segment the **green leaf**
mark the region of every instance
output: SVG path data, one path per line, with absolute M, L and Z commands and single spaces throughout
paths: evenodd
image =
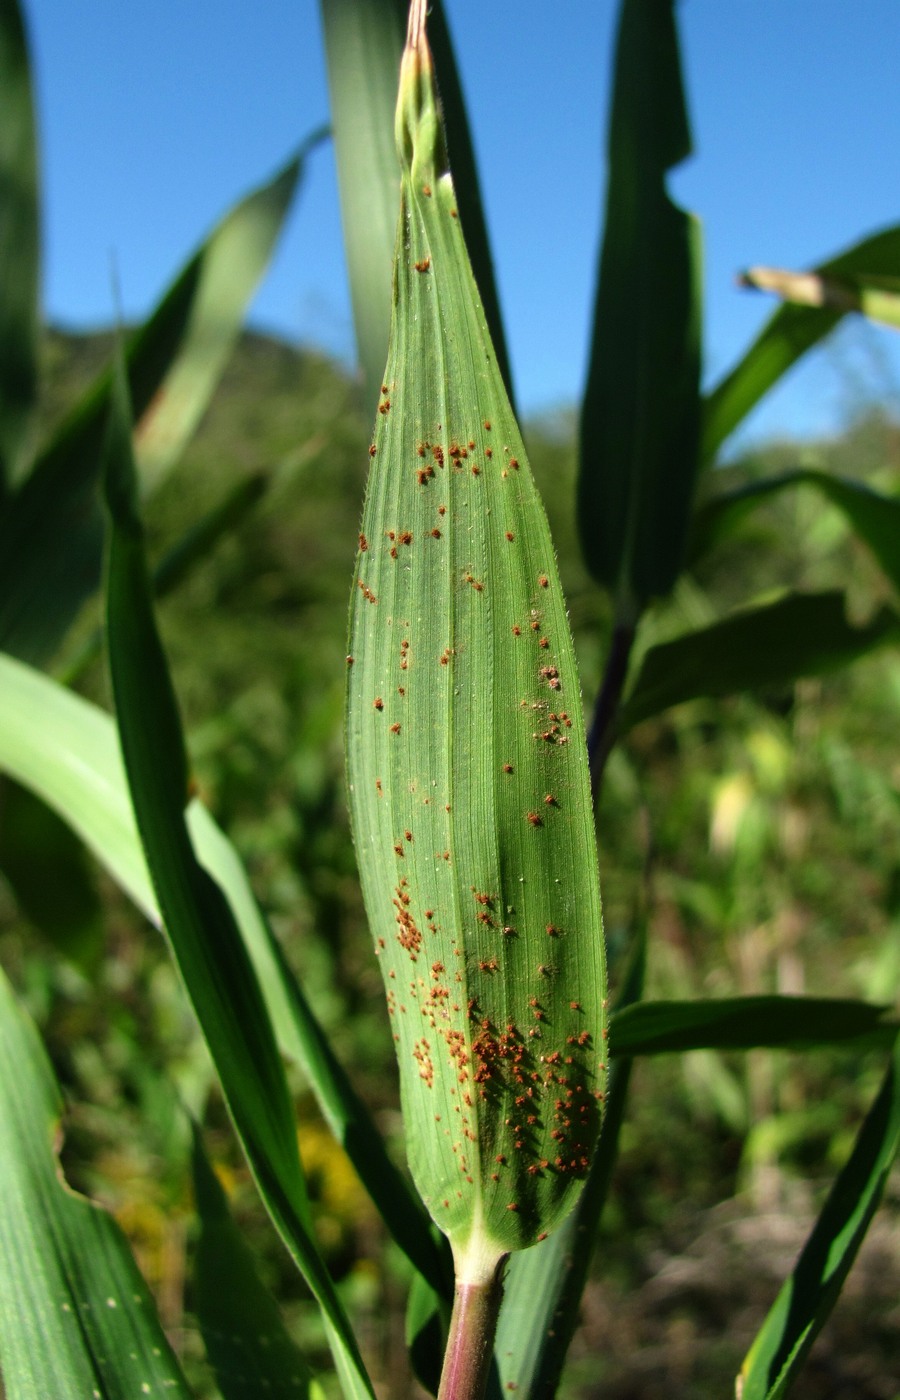
M 100 905 L 84 847 L 59 816 L 27 789 L 7 780 L 0 790 L 0 870 L 12 890 L 21 913 L 88 975 L 94 974 L 104 944 Z
M 861 1127 L 852 1154 L 838 1177 L 790 1278 L 785 1282 L 744 1361 L 736 1388 L 737 1400 L 781 1400 L 795 1380 L 814 1341 L 835 1304 L 882 1195 L 900 1143 L 900 1043 L 896 1046 L 878 1097 Z
M 200 1131 L 194 1128 L 192 1161 L 194 1192 L 200 1228 L 194 1254 L 192 1300 L 208 1355 L 224 1400 L 254 1400 L 263 1392 L 274 1400 L 311 1400 L 322 1395 L 306 1362 L 286 1328 L 274 1299 L 259 1279 L 253 1256 L 231 1217 L 226 1196 L 204 1152 Z
M 123 756 L 138 827 L 169 939 L 221 1082 L 231 1116 L 263 1200 L 278 1231 L 318 1302 L 341 1381 L 348 1397 L 373 1395 L 353 1334 L 313 1236 L 291 1102 L 270 1019 L 232 911 L 219 886 L 195 858 L 184 814 L 188 796 L 187 768 L 177 707 L 153 616 L 137 502 L 137 479 L 133 461 L 124 370 L 117 376 L 104 455 L 106 495 L 111 524 L 108 554 L 107 619 L 110 666 Z
M 624 0 L 618 36 L 609 145 L 608 191 L 589 373 L 582 411 L 578 515 L 584 557 L 594 577 L 617 597 L 621 616 L 630 616 L 650 598 L 668 593 L 681 569 L 697 471 L 700 416 L 700 224 L 671 201 L 666 188 L 667 172 L 690 154 L 691 143 L 681 78 L 677 36 L 671 0 Z
M 425 1204 L 452 1242 L 460 1282 L 484 1280 L 503 1253 L 526 1245 L 561 1221 L 580 1191 L 596 1139 L 605 1087 L 604 963 L 592 812 L 575 660 L 549 533 L 488 337 L 458 220 L 453 182 L 446 163 L 427 44 L 415 29 L 404 59 L 397 129 L 403 169 L 391 344 L 377 420 L 353 598 L 347 714 L 350 802 L 366 910 L 385 980 L 396 1043 L 410 1167 Z
M 113 721 L 98 708 L 29 667 L 0 654 L 0 769 L 39 795 L 62 816 L 157 928 L 162 922 L 134 822 Z M 225 894 L 256 972 L 282 1052 L 302 1068 L 332 1131 L 344 1147 L 401 1249 L 440 1293 L 449 1292 L 450 1281 L 445 1253 L 436 1248 L 420 1203 L 388 1156 L 382 1139 L 344 1073 L 286 961 L 256 901 L 244 869 L 234 849 L 206 809 L 195 799 L 186 810 L 189 832 L 200 861 Z
M 610 1024 L 610 1055 L 615 1058 L 703 1049 L 744 1050 L 758 1047 L 799 1051 L 825 1046 L 844 1044 L 870 1048 L 892 1045 L 900 1029 L 900 1023 L 892 1014 L 892 1008 L 852 1000 L 761 995 L 699 1002 L 679 1001 L 645 1002 L 614 1012 Z
M 704 407 L 702 461 L 710 464 L 722 443 L 781 376 L 839 323 L 846 310 L 833 306 L 784 305 L 777 310 L 738 363 L 706 397 Z M 812 270 L 815 274 L 842 279 L 865 280 L 873 277 L 900 277 L 900 224 L 868 237 Z
M 0 504 L 15 480 L 37 395 L 39 260 L 38 168 L 34 116 L 27 42 L 22 15 L 17 0 L 9 0 L 0 7 Z
M 755 507 L 779 491 L 799 485 L 812 485 L 843 513 L 860 538 L 867 544 L 896 589 L 900 590 L 900 499 L 878 493 L 863 483 L 812 469 L 800 469 L 751 483 L 713 498 L 696 512 L 692 528 L 692 560 L 696 560 L 734 532 Z
M 618 720 L 619 733 L 670 707 L 696 697 L 719 697 L 743 691 L 785 686 L 799 677 L 823 674 L 841 667 L 900 636 L 900 620 L 890 608 L 882 608 L 867 625 L 848 625 L 844 613 L 844 595 L 837 590 L 819 594 L 789 595 L 769 604 L 739 612 L 708 627 L 651 648 L 644 657 L 639 673 Z
M 18 1006 L 4 974 L 0 970 L 0 1361 L 5 1400 L 46 1400 L 50 1397 L 107 1397 L 111 1400 L 129 1400 L 142 1394 L 188 1398 L 189 1391 L 161 1327 L 151 1297 L 116 1223 L 106 1212 L 70 1190 L 61 1177 L 58 1157 L 62 1101 L 53 1073 L 34 1026 Z
M 631 1069 L 631 1060 L 620 1056 L 611 1063 L 608 1098 L 600 1142 L 586 1186 L 573 1213 L 547 1241 L 534 1249 L 512 1256 L 507 1269 L 504 1299 L 497 1330 L 495 1352 L 501 1384 L 500 1395 L 491 1400 L 505 1400 L 512 1390 L 529 1397 L 551 1397 L 556 1394 L 570 1343 L 578 1324 L 581 1299 L 587 1279 L 618 1150 L 619 1136 L 625 1112 Z M 642 995 L 646 956 L 646 932 L 642 921 L 635 942 L 634 956 L 623 980 L 617 1007 L 629 1008 Z
M 154 481 L 182 447 L 209 398 L 240 325 L 242 315 L 271 253 L 300 174 L 300 157 L 295 157 L 270 181 L 251 193 L 222 220 L 177 278 L 145 325 L 132 337 L 127 351 L 130 394 L 138 417 L 143 419 L 148 472 Z M 37 460 L 29 477 L 9 501 L 0 519 L 0 647 L 24 660 L 43 663 L 53 654 L 83 602 L 95 591 L 100 582 L 103 530 L 98 474 L 111 382 L 107 371 L 84 397 Z
M 321 9 L 324 30 L 345 247 L 359 358 L 371 412 L 375 412 L 388 346 L 391 312 L 391 279 L 400 191 L 399 171 L 394 135 L 397 82 L 404 42 L 407 6 L 403 0 L 322 0 Z M 459 209 L 499 366 L 508 387 L 510 380 L 499 307 L 471 137 L 448 28 L 440 0 L 435 0 L 429 17 L 450 153 L 459 181 Z

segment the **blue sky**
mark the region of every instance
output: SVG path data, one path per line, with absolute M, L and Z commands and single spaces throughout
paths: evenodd
M 326 118 L 329 104 L 316 0 L 158 0 L 153 5 L 137 0 L 24 0 L 34 54 L 43 164 L 45 313 L 74 328 L 107 323 L 112 316 L 111 257 L 115 259 L 126 315 L 143 316 L 207 229 L 237 197 L 278 165 L 305 134 Z M 735 289 L 734 273 L 750 263 L 805 266 L 900 218 L 900 86 L 896 79 L 900 11 L 895 0 L 683 0 L 678 9 L 696 153 L 672 180 L 676 197 L 703 218 L 706 242 L 706 367 L 711 381 L 734 361 L 770 312 L 768 299 Z M 616 5 L 610 0 L 446 1 L 473 126 L 518 394 L 526 414 L 576 400 L 584 377 L 602 202 L 605 130 Z M 353 335 L 341 249 L 340 219 L 330 146 L 317 152 L 267 281 L 252 309 L 252 323 L 352 361 Z M 900 412 L 900 338 L 856 322 L 770 396 L 747 426 L 753 436 L 834 429 L 866 397 L 879 396 Z

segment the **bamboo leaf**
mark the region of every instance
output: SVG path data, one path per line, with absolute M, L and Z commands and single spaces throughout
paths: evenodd
M 724 441 L 781 376 L 839 323 L 846 310 L 832 305 L 810 306 L 788 304 L 778 308 L 738 363 L 705 397 L 704 410 L 702 460 L 708 466 Z M 865 281 L 872 278 L 900 277 L 900 225 L 896 225 L 864 239 L 814 269 L 812 274 L 840 280 Z
M 485 1281 L 505 1252 L 526 1246 L 560 1222 L 581 1190 L 598 1131 L 605 1084 L 604 964 L 592 813 L 575 661 L 549 533 L 491 346 L 464 245 L 435 99 L 430 54 L 414 17 L 404 61 L 397 125 L 402 174 L 391 343 L 377 419 L 352 608 L 347 718 L 350 801 L 365 902 L 385 981 L 397 1047 L 410 1167 L 425 1204 L 454 1247 L 458 1281 Z
M 697 471 L 700 416 L 700 231 L 698 222 L 670 200 L 666 184 L 667 172 L 690 154 L 691 143 L 681 77 L 677 34 L 671 0 L 624 0 L 618 34 L 610 134 L 607 201 L 589 372 L 582 411 L 578 517 L 584 556 L 593 576 L 614 594 L 623 617 L 670 590 L 681 569 Z
M 0 7 L 0 504 L 16 479 L 37 394 L 39 263 L 38 167 L 34 115 L 27 38 L 18 0 L 9 0 Z
M 148 468 L 155 482 L 183 445 L 209 398 L 237 332 L 246 306 L 269 258 L 299 177 L 300 157 L 295 157 L 270 181 L 254 191 L 229 212 L 187 264 L 143 327 L 130 340 L 127 353 L 130 391 L 136 414 L 144 423 Z M 108 370 L 94 384 L 37 459 L 30 475 L 11 498 L 0 519 L 0 647 L 22 659 L 42 664 L 52 655 L 84 601 L 96 590 L 100 581 L 103 531 L 98 475 L 111 382 Z M 230 288 L 220 308 L 215 301 L 225 284 Z
M 189 1391 L 155 1313 L 153 1301 L 115 1221 L 102 1209 L 70 1190 L 61 1178 L 58 1157 L 62 1100 L 50 1065 L 33 1024 L 17 1004 L 5 975 L 0 969 L 0 1362 L 5 1400 L 45 1400 L 49 1397 L 100 1396 L 123 1400 L 142 1394 L 188 1398 Z
M 322 0 L 322 11 L 345 246 L 359 358 L 371 412 L 375 412 L 387 352 L 391 317 L 391 282 L 399 193 L 399 177 L 394 136 L 397 81 L 404 41 L 406 9 L 405 0 Z M 511 395 L 510 379 L 501 318 L 471 138 L 449 32 L 440 0 L 435 0 L 430 13 L 432 44 L 442 100 L 449 149 L 459 182 L 459 211 L 500 368 Z
M 319 1304 L 335 1362 L 346 1396 L 371 1397 L 371 1387 L 353 1333 L 313 1237 L 290 1097 L 270 1020 L 235 919 L 220 887 L 196 860 L 184 815 L 188 788 L 186 762 L 177 706 L 154 621 L 142 539 L 123 369 L 116 379 L 104 456 L 106 495 L 111 524 L 108 554 L 107 623 L 111 674 L 124 761 L 139 831 L 167 933 L 222 1085 L 226 1103 L 263 1200 L 279 1233 Z
M 163 925 L 134 821 L 113 722 L 107 714 L 40 673 L 0 653 L 0 769 L 42 797 L 69 824 L 156 927 Z M 225 894 L 260 983 L 281 1051 L 301 1067 L 331 1130 L 347 1152 L 398 1244 L 437 1291 L 446 1294 L 450 1286 L 447 1259 L 429 1235 L 429 1222 L 419 1202 L 388 1156 L 381 1136 L 347 1078 L 259 908 L 238 855 L 206 809 L 195 799 L 187 808 L 187 825 L 199 860 Z
M 867 625 L 848 625 L 844 613 L 844 595 L 837 590 L 819 594 L 790 595 L 769 604 L 739 612 L 708 627 L 651 648 L 644 657 L 638 676 L 617 721 L 620 733 L 674 705 L 696 697 L 719 697 L 748 690 L 787 685 L 799 677 L 823 674 L 840 667 L 889 642 L 900 639 L 900 620 L 890 608 L 882 608 Z
M 765 1048 L 799 1051 L 843 1043 L 868 1048 L 892 1046 L 900 1026 L 890 1007 L 843 999 L 772 996 L 754 996 L 695 1002 L 683 1001 L 643 1002 L 612 1013 L 610 1028 L 610 1054 L 615 1058 L 703 1049 L 734 1050 Z
M 199 1129 L 194 1128 L 192 1161 L 194 1193 L 200 1228 L 194 1255 L 192 1298 L 208 1356 L 224 1400 L 253 1400 L 263 1392 L 274 1400 L 322 1400 L 322 1392 L 290 1334 L 273 1299 L 260 1280 L 252 1254 L 232 1218 L 227 1199 L 204 1151 Z
M 832 1310 L 879 1203 L 900 1143 L 900 1044 L 896 1045 L 879 1094 L 858 1134 L 852 1154 L 834 1184 L 818 1220 L 789 1279 L 785 1282 L 745 1359 L 736 1386 L 737 1400 L 781 1400 L 794 1382 L 815 1339 Z
M 691 558 L 696 560 L 734 532 L 748 515 L 771 495 L 795 486 L 809 485 L 815 488 L 843 513 L 851 526 L 871 550 L 896 589 L 900 590 L 900 499 L 877 492 L 863 483 L 812 469 L 800 469 L 751 483 L 713 498 L 696 512 L 692 528 Z

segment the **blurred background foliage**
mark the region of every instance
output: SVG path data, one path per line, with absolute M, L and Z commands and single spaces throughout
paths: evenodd
M 246 333 L 183 461 L 146 507 L 152 559 L 162 559 L 190 521 L 212 510 L 242 480 L 261 473 L 266 487 L 253 507 L 160 605 L 159 618 L 182 705 L 196 786 L 244 857 L 255 887 L 324 1027 L 390 1142 L 401 1135 L 392 1044 L 360 899 L 343 793 L 342 721 L 347 599 L 365 478 L 369 429 L 357 386 L 322 356 Z M 693 701 L 636 727 L 611 755 L 598 816 L 606 924 L 614 969 L 641 910 L 650 920 L 649 998 L 780 992 L 894 999 L 900 968 L 900 657 L 888 648 L 834 676 L 731 701 Z M 722 1394 L 876 1088 L 881 1066 L 853 1053 L 719 1055 L 698 1053 L 639 1061 L 601 1248 L 604 1276 L 589 1288 L 566 1395 L 641 1396 Z M 63 1161 L 69 1180 L 114 1209 L 158 1298 L 163 1321 L 203 1394 L 202 1349 L 192 1322 L 188 1264 L 192 1220 L 183 1104 L 204 1115 L 215 1160 L 237 1215 L 301 1341 L 322 1345 L 316 1312 L 266 1220 L 233 1141 L 205 1053 L 162 942 L 40 803 L 5 782 L 0 793 L 0 957 L 38 1020 L 70 1107 Z M 864 620 L 890 589 L 879 569 L 822 496 L 803 487 L 773 495 L 736 537 L 710 553 L 647 624 L 641 643 L 659 641 L 779 591 L 846 587 L 855 620 Z M 361 1342 L 393 1396 L 409 1385 L 403 1337 L 404 1265 L 301 1084 L 296 1083 L 300 1142 L 329 1264 L 361 1320 Z M 900 1336 L 900 1229 L 896 1194 L 867 1247 L 851 1286 L 796 1395 L 895 1397 Z M 550 515 L 587 695 L 597 693 L 612 617 L 581 563 L 573 515 L 576 416 L 563 412 L 526 426 L 532 462 Z M 756 449 L 716 473 L 716 488 L 803 465 L 897 490 L 900 427 L 866 404 L 837 439 Z M 43 340 L 42 427 L 48 431 L 110 356 L 111 338 L 51 332 Z M 96 603 L 87 606 L 55 667 L 65 674 L 99 622 Z M 82 668 L 77 687 L 108 705 L 102 657 Z M 59 876 L 46 881 L 50 842 Z

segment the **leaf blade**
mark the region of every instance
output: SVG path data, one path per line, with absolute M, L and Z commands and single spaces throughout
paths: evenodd
M 673 5 L 627 0 L 621 10 L 610 133 L 607 202 L 588 375 L 581 416 L 578 513 L 583 555 L 592 575 L 615 596 L 622 617 L 629 618 L 651 598 L 669 593 L 681 568 L 697 472 L 700 417 L 700 224 L 668 197 L 667 172 L 691 152 Z
M 130 395 L 139 418 L 148 413 L 148 457 L 155 481 L 181 448 L 206 403 L 238 329 L 242 312 L 264 268 L 299 177 L 299 157 L 294 157 L 286 166 L 227 213 L 182 270 L 127 348 Z M 103 532 L 98 475 L 112 376 L 108 370 L 90 388 L 34 462 L 33 468 L 0 517 L 0 647 L 21 659 L 42 664 L 53 654 L 80 607 L 100 584 Z M 227 313 L 219 319 L 211 294 L 231 277 L 235 278 L 226 302 Z M 170 373 L 177 398 L 167 391 Z
M 156 927 L 162 928 L 161 916 L 136 829 L 112 717 L 39 672 L 0 653 L 0 770 L 15 778 L 59 813 Z M 225 893 L 259 980 L 282 1053 L 300 1066 L 335 1137 L 342 1144 L 394 1236 L 413 1263 L 440 1293 L 449 1291 L 447 1259 L 430 1239 L 427 1219 L 418 1201 L 389 1158 L 382 1139 L 339 1062 L 261 912 L 237 853 L 207 810 L 195 798 L 187 809 L 188 828 L 200 862 Z
M 814 1341 L 829 1316 L 880 1201 L 893 1162 L 900 1147 L 900 1043 L 895 1048 L 878 1095 L 857 1136 L 852 1153 L 835 1182 L 790 1278 L 785 1282 L 745 1358 L 737 1384 L 739 1400 L 781 1400 L 795 1380 Z
M 352 1331 L 312 1233 L 290 1099 L 270 1020 L 233 914 L 219 886 L 196 860 L 184 816 L 188 789 L 186 759 L 175 697 L 154 620 L 136 497 L 136 475 L 132 456 L 124 371 L 117 375 L 104 456 L 104 473 L 110 522 L 107 586 L 107 622 L 110 665 L 122 750 L 139 832 L 176 960 L 221 1081 L 227 1105 L 262 1198 L 279 1233 L 318 1302 L 340 1380 L 348 1397 L 371 1397 L 372 1389 Z
M 190 1393 L 159 1322 L 149 1291 L 113 1218 L 63 1183 L 53 1145 L 58 1139 L 62 1100 L 49 1062 L 35 1028 L 15 1000 L 5 974 L 0 970 L 0 1311 L 0 1353 L 6 1400 L 42 1400 L 45 1396 L 96 1395 L 99 1383 L 111 1400 L 124 1400 L 144 1388 L 188 1400 Z
M 837 590 L 815 594 L 787 596 L 771 603 L 739 612 L 707 627 L 649 649 L 618 719 L 619 733 L 666 709 L 696 697 L 720 697 L 745 690 L 789 684 L 801 676 L 824 674 L 900 637 L 900 619 L 890 608 L 882 608 L 868 624 L 853 627 L 845 620 L 844 595 Z
M 450 1238 L 455 1254 L 494 1258 L 553 1227 L 571 1203 L 588 1167 L 605 1079 L 604 973 L 592 811 L 574 657 L 549 534 L 487 333 L 459 225 L 453 183 L 446 164 L 428 54 L 414 43 L 401 83 L 397 136 L 403 167 L 392 339 L 376 428 L 352 611 L 347 716 L 351 810 L 364 896 L 393 1014 L 411 1170 L 431 1215 Z M 575 1131 L 561 1130 L 554 1098 L 572 1091 Z M 562 1066 L 566 1054 L 578 1066 L 577 1093 Z

